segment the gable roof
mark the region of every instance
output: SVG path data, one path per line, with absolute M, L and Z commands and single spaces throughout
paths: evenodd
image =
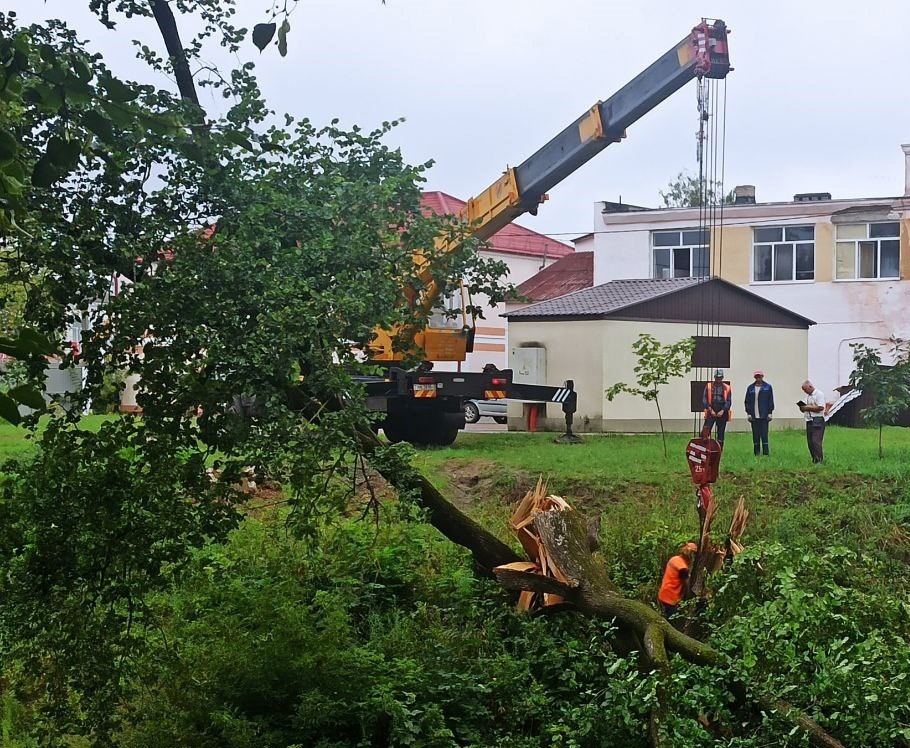
M 535 257 L 550 258 L 560 258 L 575 252 L 573 247 L 531 230 L 513 223 L 506 226 L 489 239 L 490 251 Z M 430 212 L 436 214 L 458 214 L 467 206 L 466 202 L 440 191 L 428 191 L 421 194 L 421 205 Z
M 815 322 L 723 279 L 707 278 L 636 279 L 614 281 L 533 304 L 501 315 L 512 322 L 602 319 L 691 322 L 795 328 L 807 328 Z
M 593 286 L 594 270 L 593 252 L 575 252 L 559 259 L 519 285 L 516 290 L 521 296 L 526 297 L 533 302 L 543 301 L 585 289 Z

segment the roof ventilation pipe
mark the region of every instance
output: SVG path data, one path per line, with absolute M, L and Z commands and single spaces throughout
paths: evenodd
M 756 189 L 754 185 L 739 185 L 734 188 L 734 205 L 755 204 L 756 202 L 755 196 L 756 192 Z

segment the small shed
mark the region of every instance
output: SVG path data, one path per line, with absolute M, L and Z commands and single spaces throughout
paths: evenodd
M 795 405 L 808 371 L 808 329 L 815 322 L 720 278 L 620 279 L 508 311 L 510 358 L 526 357 L 526 348 L 536 349 L 535 357 L 544 361 L 547 381 L 539 383 L 557 385 L 570 378 L 579 394 L 575 428 L 582 432 L 653 432 L 660 429 L 656 406 L 624 393 L 609 403 L 604 391 L 618 381 L 634 384 L 637 359 L 631 347 L 642 333 L 650 333 L 665 345 L 692 336 L 720 336 L 729 338 L 729 365 L 724 365 L 725 377 L 733 386 L 733 418 L 729 430 L 749 430 L 743 410 L 744 394 L 755 370 L 762 369 L 775 389 L 775 428 L 803 425 L 802 416 Z M 691 381 L 711 376 L 707 368 L 693 370 L 689 378 L 673 380 L 660 390 L 660 404 L 665 428 L 670 431 L 690 432 L 697 417 L 692 410 Z M 560 431 L 564 424 L 561 410 L 551 405 L 537 427 Z M 509 428 L 521 428 L 523 423 L 517 406 L 510 406 Z

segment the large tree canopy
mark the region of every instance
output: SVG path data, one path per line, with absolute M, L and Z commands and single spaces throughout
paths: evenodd
M 421 251 L 444 291 L 459 277 L 498 299 L 503 264 L 479 259 L 470 240 L 445 253 L 432 240 L 441 234 L 462 240 L 467 229 L 450 218 L 424 216 L 418 199 L 426 165 L 410 166 L 382 141 L 394 121 L 372 132 L 275 116 L 262 101 L 248 65 L 221 79 L 231 103 L 224 115 L 203 116 L 194 100 L 119 79 L 60 22 L 23 29 L 8 15 L 0 15 L 5 86 L 2 103 L 4 284 L 25 290 L 21 322 L 30 333 L 33 374 L 40 377 L 45 352 L 35 331 L 58 343 L 68 322 L 85 327 L 79 361 L 88 371 L 88 389 L 59 410 L 40 438 L 41 457 L 4 484 L 0 505 L 1 637 L 6 654 L 37 665 L 59 725 L 76 718 L 102 731 L 112 713 L 108 705 L 149 622 L 144 601 L 148 593 L 173 580 L 193 547 L 222 537 L 238 518 L 233 506 L 243 497 L 232 488 L 241 466 L 250 466 L 282 483 L 301 533 L 344 502 L 350 484 L 343 478 L 369 421 L 354 375 L 373 372 L 360 355 L 376 325 L 419 324 L 404 299 L 403 285 L 417 283 L 413 255 Z M 80 405 L 98 392 L 112 367 L 139 374 L 144 418 L 117 420 L 93 434 L 77 428 Z M 220 24 L 230 3 L 179 3 L 178 8 L 210 19 L 217 42 L 236 46 L 240 33 Z M 142 3 L 92 3 L 103 13 L 131 15 Z M 202 41 L 189 45 L 192 60 Z
M 86 327 L 78 361 L 89 371 L 86 392 L 61 404 L 40 436 L 38 457 L 9 469 L 0 483 L 0 654 L 19 664 L 6 674 L 46 709 L 41 726 L 50 745 L 75 732 L 103 745 L 113 739 L 118 699 L 147 636 L 158 624 L 149 600 L 185 574 L 195 548 L 223 540 L 238 521 L 241 496 L 235 486 L 242 467 L 278 481 L 292 508 L 288 521 L 302 535 L 317 533 L 322 519 L 344 509 L 350 497 L 353 460 L 366 458 L 395 484 L 403 507 L 413 506 L 452 541 L 469 548 L 482 571 L 517 558 L 514 550 L 453 507 L 410 465 L 408 448 L 391 447 L 375 440 L 356 376 L 376 373 L 362 357 L 375 326 L 418 325 L 402 288 L 420 284 L 413 257 L 421 255 L 444 294 L 458 278 L 496 302 L 503 297 L 502 264 L 478 258 L 467 227 L 451 218 L 424 216 L 418 199 L 426 165 L 412 166 L 382 141 L 394 121 L 371 132 L 276 116 L 261 99 L 249 65 L 208 79 L 227 93 L 227 112 L 203 113 L 189 65 L 213 41 L 234 50 L 246 33 L 229 25 L 234 2 L 180 0 L 173 7 L 204 19 L 203 35 L 184 45 L 166 0 L 91 0 L 90 5 L 108 25 L 137 13 L 152 14 L 162 30 L 169 60 L 141 47 L 149 64 L 173 70 L 180 95 L 118 79 L 61 22 L 20 30 L 11 16 L 1 15 L 4 92 L 0 104 L 4 281 L 26 289 L 22 318 L 32 342 L 33 374 L 40 374 L 42 347 L 36 331 L 57 342 L 67 321 Z M 662 677 L 669 677 L 668 647 L 696 662 L 731 670 L 717 652 L 675 631 L 648 606 L 622 597 L 584 544 L 578 518 L 563 518 L 563 525 L 537 529 L 571 552 L 573 579 L 557 591 L 587 612 L 616 619 Z M 95 433 L 79 428 L 80 406 L 100 390 L 111 368 L 139 374 L 143 417 L 112 420 Z M 280 51 L 286 43 L 288 8 L 273 6 Z M 809 720 L 796 716 L 818 744 L 838 745 Z M 504 578 L 509 588 L 534 589 L 540 579 Z M 655 744 L 661 740 L 661 703 L 652 726 Z

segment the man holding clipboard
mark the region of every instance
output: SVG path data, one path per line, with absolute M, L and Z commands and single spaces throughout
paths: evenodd
M 806 431 L 808 447 L 813 463 L 821 463 L 823 459 L 823 441 L 826 423 L 824 416 L 824 411 L 826 406 L 824 393 L 816 387 L 807 379 L 800 387 L 807 396 L 805 401 L 799 400 L 797 404 L 806 421 Z

